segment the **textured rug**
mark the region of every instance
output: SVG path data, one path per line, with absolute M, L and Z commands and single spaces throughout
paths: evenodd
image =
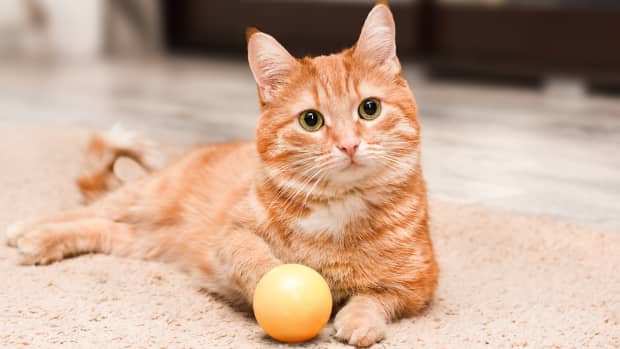
M 440 284 L 434 304 L 420 316 L 403 320 L 389 326 L 386 340 L 375 346 L 382 348 L 620 348 L 620 232 L 602 232 L 539 218 L 490 211 L 482 208 L 432 201 L 432 233 L 441 269 Z M 274 342 L 264 335 L 249 313 L 244 313 L 201 291 L 189 276 L 169 265 L 97 255 L 86 255 L 44 267 L 25 267 L 16 265 L 17 251 L 1 245 L 0 253 L 0 348 L 36 347 L 126 348 L 267 348 L 288 346 Z M 79 198 L 72 181 L 79 170 L 80 147 L 90 133 L 84 130 L 15 130 L 0 130 L 0 230 L 13 221 L 44 215 L 75 206 Z M 331 348 L 348 347 L 330 338 L 331 324 L 315 340 L 295 347 L 306 348 Z

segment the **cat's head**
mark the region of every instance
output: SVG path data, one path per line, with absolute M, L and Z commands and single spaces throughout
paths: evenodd
M 394 19 L 388 6 L 381 2 L 372 9 L 366 19 L 359 38 L 354 46 L 339 53 L 326 56 L 295 58 L 272 37 L 255 29 L 248 30 L 248 56 L 251 69 L 257 84 L 262 113 L 257 128 L 257 145 L 260 156 L 269 175 L 289 182 L 292 187 L 309 189 L 316 181 L 345 190 L 372 185 L 379 185 L 406 177 L 418 168 L 419 127 L 416 114 L 416 106 L 406 81 L 401 75 L 401 66 L 396 54 Z

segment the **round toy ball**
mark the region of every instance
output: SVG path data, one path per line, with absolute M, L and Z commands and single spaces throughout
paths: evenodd
M 321 275 L 311 268 L 297 264 L 285 264 L 272 269 L 263 276 L 257 286 L 253 298 L 253 309 L 257 322 L 269 336 L 281 342 L 294 343 L 308 340 L 316 336 L 323 328 L 330 318 L 332 307 L 332 297 L 328 285 Z

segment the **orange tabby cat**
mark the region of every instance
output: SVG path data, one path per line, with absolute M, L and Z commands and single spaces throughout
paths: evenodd
M 334 55 L 295 59 L 272 37 L 256 30 L 248 30 L 248 58 L 258 89 L 262 113 L 257 129 L 257 141 L 210 145 L 197 149 L 173 164 L 156 171 L 148 144 L 132 134 L 116 129 L 105 137 L 93 137 L 87 149 L 89 173 L 77 181 L 89 205 L 35 222 L 16 224 L 7 229 L 8 243 L 19 248 L 24 264 L 47 264 L 77 253 L 94 252 L 176 262 L 201 276 L 205 287 L 230 299 L 250 302 L 257 282 L 265 272 L 282 263 L 302 263 L 319 271 L 330 284 L 335 302 L 346 302 L 333 320 L 337 337 L 356 346 L 369 346 L 383 338 L 387 322 L 419 311 L 431 298 L 437 282 L 438 271 L 429 234 L 426 190 L 421 168 L 419 126 L 414 102 L 396 55 L 395 28 L 391 11 L 381 2 L 369 13 L 356 46 Z M 153 173 L 123 185 L 111 172 L 115 161 L 121 155 L 132 157 Z

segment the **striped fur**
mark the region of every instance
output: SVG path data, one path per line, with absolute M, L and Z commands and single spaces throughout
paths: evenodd
M 257 127 L 256 142 L 247 142 L 210 145 L 197 149 L 174 163 L 141 179 L 123 184 L 112 179 L 114 162 L 119 155 L 128 155 L 148 166 L 144 143 L 133 137 L 93 138 L 88 149 L 91 160 L 88 174 L 79 181 L 80 187 L 90 205 L 33 222 L 24 222 L 11 226 L 7 231 L 9 244 L 20 248 L 24 264 L 47 264 L 71 255 L 87 252 L 99 252 L 131 257 L 169 261 L 180 264 L 198 276 L 203 286 L 234 301 L 250 303 L 256 283 L 265 272 L 282 263 L 302 263 L 318 270 L 328 281 L 335 301 L 344 305 L 335 316 L 336 337 L 353 345 L 368 346 L 384 338 L 386 324 L 395 319 L 417 313 L 431 300 L 437 281 L 438 271 L 429 234 L 427 194 L 420 161 L 420 136 L 416 104 L 407 84 L 400 74 L 400 66 L 395 55 L 393 19 L 388 7 L 380 2 L 369 14 L 358 42 L 354 47 L 334 55 L 295 59 L 271 37 L 256 30 L 248 30 L 249 61 L 258 86 L 262 114 Z M 301 112 L 309 108 L 319 110 L 325 118 L 325 126 L 315 133 L 301 129 L 297 119 Z M 371 121 L 361 120 L 357 114 L 358 104 L 367 97 L 378 98 L 382 104 L 381 116 Z M 357 151 L 350 156 L 338 149 L 344 141 L 358 144 Z

